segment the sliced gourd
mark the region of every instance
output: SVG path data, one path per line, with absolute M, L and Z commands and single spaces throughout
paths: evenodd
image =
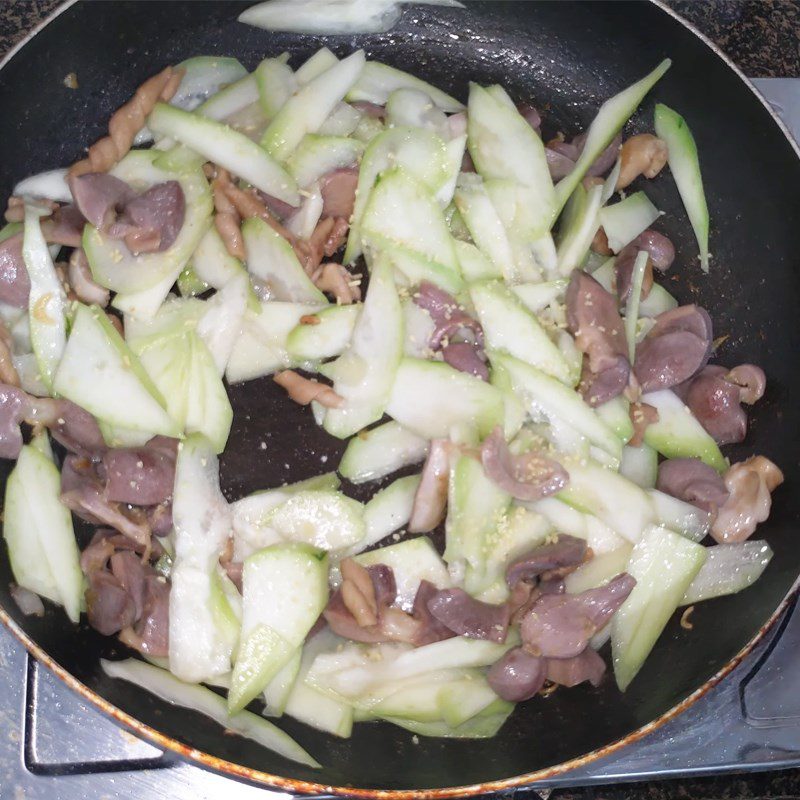
M 664 104 L 657 104 L 655 111 L 655 133 L 668 144 L 668 163 L 699 245 L 701 267 L 705 273 L 709 271 L 709 254 L 708 249 L 709 227 L 709 214 L 702 181 L 696 143 L 685 119 Z
M 626 570 L 637 582 L 632 592 L 612 620 L 612 652 L 615 676 L 620 689 L 624 691 L 635 677 L 685 593 L 706 560 L 706 549 L 665 528 L 649 527 L 643 533 L 632 553 Z
M 330 358 L 341 355 L 350 342 L 362 307 L 359 303 L 349 305 L 332 305 L 315 312 L 312 316 L 313 321 L 296 325 L 286 338 L 286 349 L 290 358 L 297 361 L 309 361 Z
M 357 81 L 348 94 L 346 99 L 351 102 L 362 101 L 385 105 L 392 93 L 403 88 L 417 89 L 427 94 L 436 106 L 449 113 L 453 113 L 464 110 L 463 104 L 430 84 L 415 76 L 385 64 L 369 60 L 365 65 Z
M 354 559 L 364 566 L 383 564 L 391 568 L 393 572 L 397 589 L 396 603 L 405 610 L 410 612 L 421 580 L 427 580 L 439 589 L 452 587 L 452 580 L 444 563 L 428 537 L 422 536 L 359 554 Z
M 658 421 L 648 426 L 645 432 L 645 442 L 667 458 L 699 458 L 722 473 L 727 467 L 727 462 L 713 438 L 709 435 L 682 401 L 671 390 L 662 390 L 642 395 L 642 402 L 653 406 L 658 412 Z
M 558 210 L 562 208 L 589 168 L 622 128 L 634 112 L 645 96 L 671 65 L 671 59 L 664 59 L 651 73 L 603 103 L 589 128 L 583 150 L 572 171 L 556 185 L 555 191 Z
M 302 140 L 287 162 L 287 168 L 297 181 L 298 186 L 303 187 L 309 186 L 326 174 L 334 170 L 351 166 L 356 164 L 364 151 L 364 144 L 352 138 L 341 136 L 325 136 L 314 134 L 307 134 Z
M 179 448 L 177 459 L 173 503 L 174 548 L 169 601 L 169 669 L 180 679 L 194 683 L 229 673 L 237 628 L 231 629 L 229 617 L 217 605 L 227 601 L 217 582 L 216 572 L 219 558 L 230 533 L 231 519 L 230 510 L 219 488 L 219 465 L 211 445 L 203 436 L 195 435 L 184 441 Z
M 349 346 L 333 366 L 334 389 L 344 400 L 342 407 L 328 409 L 324 423 L 325 431 L 339 438 L 346 438 L 381 418 L 386 408 L 403 351 L 403 314 L 390 263 L 382 259 L 373 270 L 366 299 L 355 326 Z
M 424 461 L 429 449 L 429 441 L 406 429 L 394 420 L 389 422 L 359 434 L 349 441 L 339 466 L 339 471 L 342 476 L 355 483 L 377 480 L 400 469 Z
M 261 140 L 261 146 L 271 156 L 281 162 L 285 162 L 308 133 L 316 133 L 335 107 L 344 97 L 359 77 L 365 62 L 364 52 L 359 50 L 327 69 L 301 88 L 282 106 L 268 126 Z
M 296 544 L 282 544 L 266 548 L 245 560 L 242 574 L 243 606 L 241 644 L 231 678 L 228 707 L 232 714 L 240 710 L 261 692 L 300 647 L 328 600 L 327 558 L 323 553 L 308 546 Z
M 56 271 L 41 229 L 40 216 L 35 208 L 26 204 L 22 255 L 30 281 L 30 290 L 28 303 L 31 346 L 37 361 L 41 378 L 47 389 L 51 388 L 56 370 L 66 345 L 66 315 L 67 299 Z
M 172 138 L 184 144 L 205 158 L 228 170 L 264 192 L 293 206 L 298 205 L 300 200 L 295 181 L 271 155 L 242 133 L 214 120 L 195 113 L 186 112 L 163 103 L 158 103 L 147 119 L 148 127 L 155 133 Z
M 470 295 L 489 347 L 494 350 L 506 352 L 518 359 L 535 367 L 564 383 L 571 383 L 571 370 L 557 346 L 551 340 L 534 315 L 530 313 L 510 290 L 500 280 L 473 284 L 470 288 Z
M 70 620 L 78 624 L 83 596 L 83 576 L 79 562 L 79 554 L 69 510 L 60 502 L 61 488 L 61 475 L 50 454 L 38 448 L 34 439 L 34 444 L 23 446 L 16 463 L 6 483 L 3 519 L 3 535 L 6 541 L 14 579 L 21 586 L 63 606 Z
M 504 179 L 522 183 L 526 188 L 526 207 L 530 223 L 524 233 L 532 238 L 549 230 L 554 220 L 555 212 L 555 195 L 542 140 L 515 108 L 499 100 L 485 89 L 474 83 L 470 85 L 468 119 L 468 147 L 478 172 L 486 179 Z
M 398 167 L 382 174 L 381 178 L 371 191 L 362 222 L 362 236 L 366 243 L 379 248 L 387 244 L 399 245 L 457 273 L 458 264 L 452 239 L 441 209 L 428 191 L 405 170 Z
M 53 381 L 53 390 L 82 407 L 98 418 L 118 426 L 169 436 L 177 436 L 180 432 L 179 427 L 166 411 L 164 400 L 134 354 L 100 308 L 76 304 L 72 329 Z
M 399 365 L 387 407 L 386 412 L 404 427 L 426 439 L 454 437 L 458 439 L 482 438 L 489 434 L 496 425 L 502 425 L 504 418 L 504 396 L 499 390 L 476 377 L 457 370 L 444 363 L 404 358 Z
M 324 294 L 317 289 L 306 274 L 287 240 L 275 231 L 264 221 L 255 217 L 246 220 L 242 225 L 242 235 L 245 247 L 248 271 L 267 285 L 271 294 L 271 299 L 299 303 L 327 303 Z

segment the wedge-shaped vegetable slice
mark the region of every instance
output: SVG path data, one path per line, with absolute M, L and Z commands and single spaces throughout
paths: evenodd
M 329 408 L 324 421 L 325 431 L 339 438 L 346 438 L 381 418 L 385 410 L 403 351 L 403 313 L 389 260 L 381 259 L 373 270 L 366 299 L 354 329 L 350 345 L 334 365 L 334 390 L 345 400 L 341 408 Z
M 225 119 L 247 107 L 259 101 L 259 92 L 255 74 L 251 73 L 221 89 L 198 107 L 195 111 L 199 115 L 219 121 Z
M 533 234 L 546 232 L 553 224 L 555 212 L 555 195 L 542 140 L 515 108 L 499 100 L 485 89 L 474 83 L 470 85 L 468 112 L 468 149 L 479 173 L 486 179 L 499 178 L 523 183 L 528 190 L 526 197 L 528 214 L 537 221 L 526 233 Z
M 268 515 L 267 524 L 275 530 L 279 537 L 287 541 L 298 542 L 326 552 L 349 548 L 363 540 L 366 532 L 362 504 L 336 491 L 324 490 L 306 490 L 295 492 Z
M 67 300 L 42 233 L 39 212 L 32 206 L 26 204 L 24 233 L 22 250 L 23 258 L 30 281 L 30 289 L 28 305 L 31 343 L 41 378 L 47 388 L 51 388 L 55 372 L 66 345 L 66 312 Z
M 614 204 L 606 206 L 599 211 L 599 220 L 608 238 L 608 245 L 614 252 L 618 252 L 658 219 L 660 213 L 643 191 L 639 191 Z
M 555 186 L 557 209 L 561 209 L 591 165 L 619 132 L 648 92 L 670 67 L 671 63 L 670 59 L 664 59 L 651 73 L 613 97 L 603 103 L 590 126 L 582 153 L 573 170 Z
M 455 246 L 462 275 L 468 283 L 495 278 L 499 278 L 503 276 L 502 270 L 498 267 L 480 250 L 472 243 L 459 240 L 454 241 Z
M 439 696 L 441 691 L 447 687 L 455 688 L 472 677 L 477 680 L 486 679 L 478 670 L 437 670 L 416 678 L 395 682 L 390 682 L 354 702 L 356 707 L 367 711 L 371 715 L 378 717 L 388 716 L 392 718 L 427 724 L 441 721 L 443 714 L 439 707 Z
M 695 542 L 700 542 L 709 532 L 713 520 L 711 514 L 691 504 L 655 489 L 647 489 L 647 493 L 651 499 L 655 508 L 657 523 L 674 531 Z
M 235 644 L 226 615 L 215 606 L 225 600 L 224 593 L 219 590 L 216 573 L 218 561 L 230 532 L 231 524 L 230 510 L 219 488 L 219 464 L 210 443 L 203 436 L 195 435 L 186 439 L 179 448 L 176 469 L 173 503 L 174 548 L 169 605 L 169 668 L 179 679 L 196 682 L 226 674 L 230 670 L 232 650 Z
M 680 605 L 688 605 L 713 598 L 738 592 L 750 586 L 759 578 L 770 562 L 774 554 L 768 543 L 764 541 L 753 540 L 734 544 L 721 544 L 706 548 L 707 558 L 681 600 Z
M 192 256 L 191 267 L 198 278 L 212 288 L 219 289 L 235 276 L 245 272 L 243 265 L 239 260 L 228 253 L 216 227 L 212 225 L 207 230 L 198 243 Z
M 286 349 L 291 359 L 299 361 L 313 361 L 339 356 L 349 344 L 361 310 L 361 304 L 333 305 L 316 312 L 312 316 L 318 321 L 308 324 L 300 323 L 293 328 L 286 339 Z
M 440 589 L 452 587 L 452 580 L 443 561 L 428 537 L 422 536 L 366 552 L 356 556 L 355 560 L 365 566 L 383 564 L 390 567 L 393 571 L 397 588 L 397 604 L 408 612 L 412 609 L 415 596 L 421 580 L 427 580 Z
M 426 439 L 455 437 L 459 439 L 474 437 L 484 438 L 498 424 L 503 425 L 504 413 L 503 395 L 498 389 L 471 375 L 458 371 L 444 363 L 405 358 L 399 364 L 386 412 L 404 427 Z
M 454 203 L 476 246 L 490 260 L 496 272 L 510 283 L 516 283 L 521 280 L 515 261 L 514 252 L 504 225 L 483 185 L 473 181 L 460 183 L 455 192 Z
M 623 395 L 619 395 L 595 408 L 595 413 L 617 436 L 623 445 L 627 445 L 632 439 L 634 432 L 634 427 L 630 412 L 631 406 L 630 401 Z M 600 459 L 593 454 L 594 458 Z
M 163 399 L 135 356 L 101 309 L 77 304 L 71 332 L 53 381 L 54 391 L 81 406 L 98 418 L 123 427 L 171 436 L 179 434 L 178 428 L 165 409 Z
M 628 346 L 629 361 L 634 362 L 637 340 L 637 333 L 640 303 L 646 267 L 649 259 L 648 252 L 640 250 L 637 254 L 632 273 L 630 296 L 626 304 L 625 323 L 625 334 Z
M 339 488 L 340 484 L 338 476 L 332 472 L 275 489 L 262 490 L 235 502 L 231 505 L 233 516 L 234 560 L 241 561 L 260 549 L 280 541 L 279 533 L 270 526 L 270 516 L 273 510 L 299 492 L 308 491 L 333 491 Z
M 225 449 L 233 418 L 233 411 L 214 358 L 199 335 L 193 333 L 192 340 L 191 372 L 188 387 L 183 389 L 188 396 L 187 416 L 185 429 L 186 433 L 201 433 L 207 437 L 218 454 Z
M 430 260 L 418 253 L 393 243 L 375 234 L 370 234 L 369 243 L 383 256 L 389 258 L 395 269 L 395 278 L 398 285 L 418 286 L 422 281 L 429 281 L 456 296 L 464 287 L 463 280 L 457 271 Z M 367 262 L 370 263 L 372 259 L 368 253 Z
M 249 557 L 243 566 L 243 609 L 241 643 L 231 679 L 228 707 L 232 712 L 238 711 L 259 694 L 299 648 L 325 606 L 328 598 L 327 557 L 319 551 L 305 545 L 285 544 L 269 547 Z
M 668 163 L 676 183 L 699 246 L 701 267 L 706 273 L 709 269 L 709 254 L 708 250 L 709 228 L 709 214 L 705 196 L 695 140 L 684 118 L 665 105 L 657 103 L 655 111 L 655 130 L 657 135 L 667 143 L 668 151 Z
M 475 570 L 481 571 L 489 552 L 487 540 L 492 531 L 496 530 L 511 503 L 511 496 L 501 489 L 485 474 L 482 464 L 470 455 L 462 455 L 457 460 L 450 471 L 446 527 L 446 540 L 445 559 L 450 564 L 458 563 L 467 564 Z
M 658 453 L 647 444 L 643 443 L 639 446 L 624 446 L 620 463 L 620 474 L 632 481 L 643 488 L 650 489 L 654 487 L 657 479 L 658 465 Z
M 298 677 L 301 659 L 301 649 L 296 649 L 290 658 L 266 686 L 263 693 L 265 706 L 264 715 L 278 717 L 284 713 L 289 696 Z
M 377 480 L 400 469 L 423 461 L 428 453 L 429 443 L 427 439 L 423 438 L 408 430 L 395 421 L 390 421 L 355 437 L 349 442 L 339 466 L 341 475 L 354 483 L 360 483 Z
M 529 312 L 512 292 L 500 282 L 500 280 L 473 284 L 470 288 L 470 296 L 474 305 L 489 347 L 494 350 L 506 352 L 565 383 L 571 383 L 571 370 L 558 348 L 550 339 L 534 315 Z
M 243 319 L 248 304 L 250 285 L 247 275 L 243 271 L 229 280 L 223 288 L 207 301 L 205 310 L 197 325 L 197 333 L 205 344 L 213 358 L 220 376 L 224 374 L 236 338 L 241 334 Z
M 51 455 L 38 449 L 34 439 L 34 444 L 24 446 L 8 479 L 5 492 L 3 535 L 7 543 L 13 575 L 18 584 L 63 606 L 71 621 L 78 624 L 83 594 L 83 577 L 79 563 L 79 554 L 69 510 L 60 503 L 61 477 Z
M 649 425 L 645 433 L 645 442 L 667 458 L 697 457 L 721 472 L 727 468 L 727 463 L 714 439 L 709 435 L 675 393 L 670 390 L 663 390 L 642 395 L 642 402 L 654 406 L 660 416 L 656 423 Z
M 557 531 L 585 539 L 595 555 L 601 555 L 618 549 L 627 544 L 627 540 L 616 533 L 604 522 L 591 514 L 582 512 L 555 497 L 550 497 L 524 506 L 530 508 L 545 517 Z
M 273 157 L 279 161 L 286 161 L 307 133 L 317 133 L 322 124 L 355 83 L 362 71 L 365 61 L 364 52 L 359 50 L 331 67 L 317 76 L 298 91 L 283 105 L 267 128 L 261 140 L 262 147 Z
M 308 83 L 312 80 L 338 63 L 339 60 L 333 52 L 327 47 L 322 47 L 314 53 L 297 69 L 296 74 L 297 80 L 300 85 L 304 85 Z
M 198 321 L 206 310 L 206 305 L 202 300 L 191 298 L 171 298 L 164 303 L 155 317 L 145 320 L 126 316 L 124 323 L 126 342 L 137 354 L 150 344 L 159 340 L 166 336 L 179 335 L 195 329 Z
M 563 579 L 567 592 L 577 594 L 606 584 L 614 577 L 625 571 L 629 562 L 633 546 L 626 542 L 623 546 L 607 553 L 595 555 Z
M 185 216 L 184 223 L 174 243 L 164 252 L 133 256 L 123 243 L 109 238 L 90 225 L 85 226 L 82 242 L 95 281 L 116 292 L 133 293 L 152 288 L 170 281 L 159 301 L 159 306 L 208 228 L 213 207 L 208 183 L 200 168 L 175 172 L 161 169 L 154 164 L 161 154 L 157 150 L 141 151 L 132 151 L 111 170 L 111 174 L 141 189 L 166 181 L 178 180 L 185 197 Z M 175 113 L 193 115 L 172 108 Z
M 513 255 L 518 282 L 537 282 L 541 280 L 541 267 L 534 253 L 534 243 L 550 235 L 546 230 L 543 234 L 540 229 L 541 222 L 535 215 L 535 206 L 530 196 L 534 190 L 529 187 L 509 179 L 491 179 L 484 182 L 485 189 L 505 228 Z
M 620 689 L 624 691 L 635 677 L 685 593 L 706 560 L 706 549 L 664 528 L 650 527 L 643 532 L 640 540 L 634 548 L 626 571 L 638 581 L 632 592 L 612 620 L 612 651 L 615 676 Z
M 211 56 L 194 56 L 176 65 L 176 69 L 184 70 L 183 76 L 177 90 L 171 99 L 170 104 L 188 111 L 192 111 L 221 89 L 238 81 L 247 76 L 247 71 L 237 59 L 231 57 Z
M 535 284 L 521 284 L 511 287 L 511 291 L 515 294 L 530 313 L 536 314 L 544 309 L 551 303 L 555 301 L 565 292 L 567 285 L 567 279 L 556 279 L 556 280 Z
M 308 187 L 324 175 L 336 169 L 349 167 L 356 164 L 364 151 L 364 144 L 346 136 L 326 136 L 308 133 L 302 140 L 287 162 L 287 168 L 295 178 L 299 187 Z
M 662 313 L 678 306 L 678 302 L 664 287 L 659 284 L 654 283 L 647 297 L 640 301 L 639 312 L 639 317 L 655 317 Z
M 518 506 L 512 506 L 503 514 L 498 516 L 495 525 L 488 528 L 483 543 L 480 562 L 477 567 L 467 563 L 465 572 L 464 585 L 465 589 L 485 602 L 502 603 L 508 598 L 509 591 L 505 576 L 507 567 L 535 547 L 543 543 L 553 530 L 548 519 L 534 511 Z
M 223 452 L 232 422 L 233 412 L 223 384 L 217 363 L 200 335 L 189 327 L 175 332 L 169 329 L 162 333 L 133 341 L 133 348 L 146 372 L 166 400 L 167 410 L 181 431 L 202 433 L 211 441 L 217 452 Z
M 382 173 L 394 167 L 402 167 L 412 177 L 423 185 L 433 196 L 448 179 L 448 155 L 445 142 L 433 132 L 419 128 L 398 127 L 385 130 L 372 139 L 364 152 L 359 171 L 358 185 L 344 262 L 351 263 L 361 252 L 361 222 L 370 199 L 371 190 Z
M 297 89 L 297 80 L 295 74 L 285 61 L 279 58 L 266 58 L 257 67 L 254 74 L 258 90 L 258 98 L 261 109 L 267 120 L 272 120 Z
M 492 664 L 515 643 L 513 636 L 505 646 L 482 640 L 455 637 L 450 639 L 415 648 L 406 645 L 386 644 L 369 647 L 349 643 L 336 652 L 319 655 L 313 663 L 307 679 L 310 684 L 335 696 L 356 700 L 369 692 L 382 689 L 384 694 L 388 685 L 445 670 L 454 670 L 486 666 Z
M 325 307 L 318 304 L 292 303 L 276 301 L 266 301 L 260 303 L 258 314 L 248 310 L 244 316 L 242 333 L 235 342 L 227 365 L 226 376 L 230 383 L 253 379 L 276 371 L 300 365 L 310 366 L 291 357 L 286 350 L 288 335 L 298 324 L 301 317 L 315 314 Z
M 386 113 L 386 122 L 390 127 L 405 126 L 415 128 L 425 128 L 429 130 L 442 130 L 448 120 L 441 109 L 436 108 L 428 94 L 418 89 L 402 88 L 393 92 L 387 100 L 385 109 Z
M 424 722 L 396 717 L 382 717 L 382 719 L 409 731 L 415 735 L 429 737 L 468 739 L 489 739 L 497 735 L 513 709 L 514 705 L 498 699 L 483 711 L 455 728 L 444 721 Z
M 398 479 L 376 493 L 364 507 L 364 519 L 366 527 L 366 536 L 357 546 L 359 550 L 363 550 L 379 541 L 389 534 L 407 525 L 410 519 L 416 494 L 420 481 L 420 475 L 412 475 Z
M 569 484 L 556 496 L 577 509 L 595 515 L 620 535 L 634 543 L 638 542 L 644 528 L 657 521 L 652 501 L 646 492 L 632 482 L 612 471 L 589 463 L 582 464 L 572 460 L 565 460 L 564 465 L 569 474 Z
M 266 151 L 244 135 L 227 126 L 201 115 L 183 111 L 159 102 L 148 118 L 148 127 L 155 133 L 170 137 L 186 145 L 199 154 L 247 181 L 260 190 L 291 205 L 297 206 L 300 200 L 294 179 Z
M 345 641 L 335 635 L 327 628 L 317 633 L 304 645 L 298 675 L 286 702 L 285 713 L 314 728 L 347 739 L 351 734 L 353 722 L 353 709 L 350 704 L 333 698 L 318 691 L 306 682 L 306 677 L 316 657 L 322 653 L 334 651 Z
M 402 168 L 395 168 L 383 174 L 370 193 L 369 200 L 362 221 L 362 236 L 368 245 L 375 234 L 379 245 L 384 242 L 399 245 L 457 273 L 458 264 L 452 239 L 441 209 L 425 187 Z
M 440 90 L 417 77 L 390 66 L 374 61 L 367 61 L 357 81 L 348 94 L 346 100 L 351 101 L 365 101 L 384 106 L 392 93 L 397 90 L 404 88 L 417 89 L 427 94 L 436 106 L 448 113 L 454 113 L 464 109 L 463 104 Z
M 273 294 L 271 299 L 301 303 L 327 304 L 324 294 L 317 289 L 305 273 L 288 241 L 281 236 L 262 220 L 258 218 L 250 218 L 242 224 L 242 234 L 245 246 L 248 271 L 267 284 Z
M 209 689 L 181 681 L 166 670 L 134 659 L 112 662 L 101 658 L 101 665 L 106 675 L 132 683 L 174 705 L 192 709 L 210 718 L 225 728 L 254 741 L 290 760 L 313 767 L 321 766 L 306 751 L 284 732 L 261 716 L 245 711 L 230 716 L 224 699 Z
M 557 266 L 560 274 L 567 276 L 583 262 L 600 224 L 598 214 L 602 205 L 603 185 L 592 186 L 588 191 L 580 184 L 575 188 L 566 205 L 559 230 L 559 242 L 557 252 Z

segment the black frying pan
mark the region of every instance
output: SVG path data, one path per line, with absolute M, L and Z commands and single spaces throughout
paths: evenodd
M 754 408 L 747 442 L 727 452 L 735 461 L 755 452 L 769 456 L 785 470 L 787 481 L 777 494 L 771 518 L 760 530 L 776 553 L 763 578 L 745 593 L 698 605 L 690 632 L 671 621 L 639 676 L 622 696 L 609 675 L 599 689 L 581 686 L 521 705 L 494 740 L 467 742 L 420 739 L 389 725 L 356 725 L 352 739 L 341 741 L 289 720 L 280 723 L 325 765 L 321 772 L 298 766 L 240 738 L 224 735 L 221 728 L 193 712 L 175 709 L 124 683 L 104 677 L 98 658 L 118 656 L 125 648 L 83 626 L 74 630 L 62 613 L 50 607 L 44 619 L 24 618 L 7 594 L 11 575 L 4 547 L 0 549 L 0 602 L 4 618 L 35 654 L 91 699 L 143 734 L 208 766 L 257 781 L 312 791 L 328 786 L 358 789 L 417 790 L 468 786 L 470 792 L 523 783 L 613 744 L 622 743 L 700 694 L 725 673 L 773 617 L 800 573 L 798 461 L 800 374 L 800 160 L 773 116 L 733 68 L 687 27 L 651 3 L 474 2 L 465 10 L 408 7 L 397 29 L 383 36 L 322 38 L 271 34 L 238 24 L 235 17 L 248 2 L 79 2 L 61 13 L 19 51 L 0 72 L 0 196 L 6 198 L 14 182 L 28 174 L 71 163 L 105 131 L 107 119 L 141 81 L 164 66 L 196 54 L 231 54 L 253 68 L 260 58 L 289 49 L 294 66 L 324 43 L 341 55 L 363 45 L 369 55 L 414 72 L 464 99 L 468 80 L 503 82 L 517 100 L 532 101 L 542 110 L 548 129 L 574 132 L 587 126 L 601 101 L 643 75 L 667 55 L 676 61 L 631 124 L 630 130 L 651 130 L 654 97 L 684 113 L 698 141 L 712 219 L 712 273 L 704 277 L 696 264 L 696 246 L 669 175 L 648 184 L 648 194 L 669 215 L 658 225 L 676 242 L 678 257 L 666 284 L 684 302 L 698 301 L 712 313 L 717 335 L 730 334 L 717 355 L 727 365 L 753 360 L 765 369 L 769 379 L 766 397 Z M 222 466 L 223 486 L 230 500 L 259 488 L 320 473 L 323 453 L 333 465 L 342 449 L 265 378 L 233 389 L 234 425 Z M 80 88 L 70 92 L 61 81 L 75 71 Z

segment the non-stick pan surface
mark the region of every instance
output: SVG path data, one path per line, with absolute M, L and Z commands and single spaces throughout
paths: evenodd
M 652 130 L 653 101 L 662 100 L 685 115 L 698 141 L 712 220 L 712 268 L 709 277 L 700 273 L 690 229 L 668 173 L 647 185 L 649 196 L 667 215 L 659 225 L 677 244 L 678 258 L 665 284 L 682 302 L 698 301 L 712 313 L 716 336 L 729 335 L 717 352 L 722 364 L 759 363 L 770 378 L 766 396 L 751 413 L 751 430 L 744 445 L 729 450 L 732 459 L 762 452 L 784 468 L 787 482 L 776 494 L 772 517 L 758 532 L 773 546 L 776 555 L 760 582 L 743 593 L 697 606 L 690 631 L 671 621 L 630 690 L 620 695 L 610 674 L 598 689 L 582 686 L 521 705 L 496 738 L 488 741 L 412 740 L 411 735 L 387 724 L 357 725 L 349 741 L 323 735 L 290 720 L 280 723 L 325 765 L 320 772 L 290 763 L 189 711 L 175 709 L 125 683 L 105 678 L 97 662 L 125 650 L 87 627 L 73 628 L 60 611 L 50 608 L 43 620 L 23 617 L 7 593 L 11 574 L 4 546 L 0 551 L 0 604 L 30 642 L 105 702 L 170 739 L 196 749 L 190 756 L 211 765 L 264 782 L 296 781 L 358 789 L 433 789 L 500 781 L 550 768 L 615 743 L 660 718 L 709 681 L 756 636 L 790 590 L 800 570 L 798 460 L 800 429 L 800 161 L 782 130 L 741 78 L 708 46 L 662 9 L 649 3 L 475 2 L 465 10 L 408 7 L 398 28 L 380 36 L 327 38 L 269 34 L 235 22 L 244 2 L 79 2 L 59 15 L 20 50 L 0 72 L 0 196 L 6 197 L 15 181 L 28 174 L 70 163 L 104 132 L 108 117 L 149 74 L 196 54 L 233 54 L 251 68 L 263 57 L 289 50 L 295 66 L 324 42 L 340 55 L 363 46 L 371 56 L 411 71 L 464 99 L 469 81 L 505 83 L 516 100 L 532 101 L 544 114 L 547 135 L 560 129 L 570 134 L 586 127 L 602 100 L 642 76 L 667 55 L 675 62 L 634 120 L 629 130 Z M 222 464 L 223 486 L 230 500 L 256 489 L 311 476 L 335 466 L 341 449 L 266 378 L 233 388 L 234 426 Z M 62 79 L 74 71 L 80 88 L 66 89 Z M 2 464 L 3 483 L 11 464 Z

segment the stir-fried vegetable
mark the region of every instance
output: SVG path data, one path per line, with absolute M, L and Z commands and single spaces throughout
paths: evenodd
M 719 446 L 745 438 L 748 406 L 763 396 L 766 378 L 758 367 L 711 365 L 713 326 L 704 309 L 679 303 L 654 277 L 673 263 L 674 247 L 657 229 L 660 214 L 639 185 L 615 202 L 614 191 L 655 175 L 667 158 L 708 267 L 708 219 L 694 140 L 680 115 L 658 104 L 655 132 L 621 140 L 620 131 L 670 65 L 669 61 L 603 104 L 585 136 L 544 143 L 538 113 L 498 86 L 469 85 L 467 106 L 422 79 L 354 52 L 341 58 L 325 47 L 297 66 L 288 53 L 264 59 L 251 74 L 233 58 L 197 57 L 156 77 L 159 93 L 139 92 L 140 116 L 125 108 L 111 120 L 112 137 L 89 149 L 86 161 L 19 182 L 0 239 L 0 456 L 17 460 L 6 487 L 4 532 L 23 612 L 40 613 L 38 594 L 78 621 L 84 588 L 88 622 L 166 669 L 134 660 L 102 663 L 106 672 L 198 712 L 292 760 L 318 766 L 287 734 L 244 708 L 253 702 L 274 718 L 287 715 L 335 736 L 349 737 L 355 721 L 385 720 L 418 735 L 482 739 L 496 734 L 517 702 L 534 698 L 547 682 L 566 686 L 602 680 L 608 639 L 618 686 L 631 684 L 676 608 L 744 589 L 761 576 L 773 555 L 766 541 L 744 541 L 767 516 L 781 470 L 762 456 L 730 466 Z M 302 414 L 345 445 L 337 470 L 237 497 L 226 451 L 231 434 L 252 443 L 253 475 L 261 462 L 292 464 L 285 437 Z M 273 1 L 245 12 L 241 19 L 277 30 L 331 24 L 315 0 Z M 336 24 L 381 25 L 392 8 L 357 0 L 336 5 Z M 99 527 L 80 555 L 69 511 Z M 234 383 L 259 379 L 253 407 L 240 408 Z M 286 392 L 286 414 L 262 414 L 260 399 Z M 138 145 L 155 136 L 154 148 L 128 152 L 121 131 Z M 63 242 L 70 263 L 53 263 Z M 21 424 L 35 427 L 30 445 Z

